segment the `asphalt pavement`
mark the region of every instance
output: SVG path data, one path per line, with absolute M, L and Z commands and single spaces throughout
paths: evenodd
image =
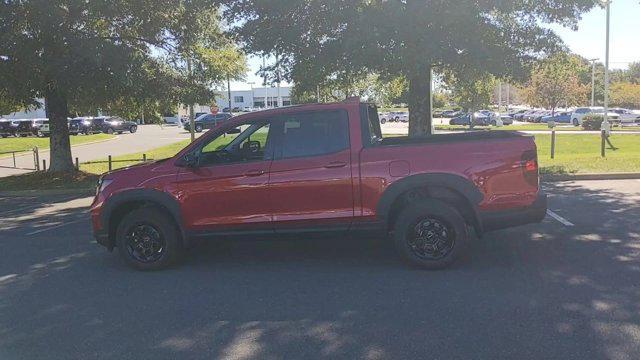
M 568 182 L 547 184 L 552 214 L 541 223 L 492 233 L 474 241 L 469 256 L 448 270 L 431 272 L 407 268 L 394 254 L 388 240 L 342 238 L 231 242 L 208 242 L 192 250 L 183 264 L 167 271 L 148 273 L 129 270 L 118 257 L 93 243 L 87 211 L 91 198 L 66 195 L 0 198 L 0 359 L 383 359 L 640 359 L 640 180 Z

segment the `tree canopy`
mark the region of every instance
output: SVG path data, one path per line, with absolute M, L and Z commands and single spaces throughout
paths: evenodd
M 580 69 L 585 66 L 578 57 L 562 53 L 559 53 L 541 61 L 534 68 L 530 80 L 526 85 L 523 90 L 525 98 L 530 105 L 535 106 L 542 107 L 553 111 L 560 106 L 572 106 L 584 104 L 591 85 L 581 84 L 579 77 Z
M 297 84 L 308 82 L 314 85 L 340 71 L 358 72 L 364 70 L 390 76 L 404 76 L 409 84 L 408 101 L 410 113 L 410 134 L 418 135 L 430 132 L 429 115 L 430 72 L 432 68 L 454 71 L 461 79 L 467 72 L 482 69 L 494 75 L 520 78 L 526 76 L 526 68 L 542 55 L 561 48 L 561 41 L 544 23 L 557 23 L 574 28 L 581 14 L 596 5 L 596 0 L 515 0 L 511 1 L 493 0 L 480 1 L 470 0 L 451 1 L 431 0 L 384 1 L 380 0 L 304 0 L 280 1 L 258 0 L 225 0 L 225 14 L 229 22 L 236 25 L 232 30 L 249 52 L 278 54 L 281 62 L 287 65 L 284 76 Z
M 231 55 L 235 50 L 222 36 L 217 22 L 218 8 L 209 0 L 123 0 L 101 1 L 53 0 L 5 0 L 0 2 L 0 88 L 12 102 L 21 104 L 32 103 L 38 98 L 44 98 L 51 127 L 51 171 L 71 171 L 73 167 L 68 136 L 67 115 L 75 108 L 107 108 L 119 102 L 133 102 L 138 104 L 159 99 L 181 101 L 186 99 L 208 101 L 213 95 L 211 85 L 219 80 L 220 69 L 231 67 L 211 52 L 220 50 Z M 187 53 L 202 65 L 202 71 L 190 76 L 185 75 L 179 54 Z M 232 55 L 235 62 L 244 62 L 236 53 Z

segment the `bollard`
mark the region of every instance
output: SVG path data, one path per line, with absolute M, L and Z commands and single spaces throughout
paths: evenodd
M 143 155 L 143 162 L 146 162 L 147 161 L 147 157 L 146 153 L 144 154 Z
M 46 166 L 46 159 L 43 159 L 42 162 L 43 166 L 42 167 L 42 171 L 46 171 L 47 167 Z
M 556 134 L 555 130 L 552 130 L 551 135 L 551 159 L 554 159 L 555 151 L 555 146 Z
M 603 130 L 601 132 L 601 157 L 605 158 L 605 148 L 606 132 L 607 131 Z
M 79 160 L 77 156 L 75 159 L 75 164 L 76 170 L 79 170 Z
M 108 157 L 108 170 L 111 171 L 112 171 L 112 157 L 110 154 Z
M 17 168 L 16 163 L 16 161 L 15 152 L 12 152 L 13 160 L 13 167 L 16 168 Z
M 38 147 L 34 147 L 33 152 L 34 150 L 34 160 L 35 166 L 37 171 L 40 171 L 40 165 L 39 154 Z

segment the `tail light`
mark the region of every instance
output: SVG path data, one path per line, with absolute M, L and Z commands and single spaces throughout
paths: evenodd
M 525 151 L 522 156 L 521 161 L 521 166 L 525 180 L 531 185 L 538 186 L 539 182 L 539 168 L 537 158 L 537 151 L 534 150 L 530 151 Z

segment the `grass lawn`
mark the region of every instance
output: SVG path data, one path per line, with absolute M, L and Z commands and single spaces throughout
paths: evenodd
M 11 138 L 4 138 L 0 139 L 0 153 L 11 151 L 28 151 L 37 146 L 40 149 L 49 149 L 49 138 L 27 137 L 21 138 L 9 137 Z M 71 145 L 75 145 L 89 142 L 109 139 L 114 137 L 114 135 L 104 134 L 96 134 L 92 135 L 86 135 L 70 136 Z
M 0 178 L 0 190 L 5 191 L 14 191 L 40 189 L 77 189 L 81 190 L 88 189 L 94 189 L 97 183 L 98 175 L 81 172 L 77 172 L 73 174 L 53 174 L 45 172 L 33 172 L 28 174 L 5 177 Z
M 619 149 L 615 151 L 606 148 L 606 158 L 600 157 L 600 136 L 596 134 L 573 135 L 567 134 L 556 134 L 556 143 L 555 159 L 550 159 L 550 152 L 551 136 L 547 134 L 536 134 L 535 137 L 538 148 L 538 155 L 542 173 L 599 173 L 622 172 L 640 172 L 640 135 L 631 134 L 623 135 L 611 135 L 611 142 Z

